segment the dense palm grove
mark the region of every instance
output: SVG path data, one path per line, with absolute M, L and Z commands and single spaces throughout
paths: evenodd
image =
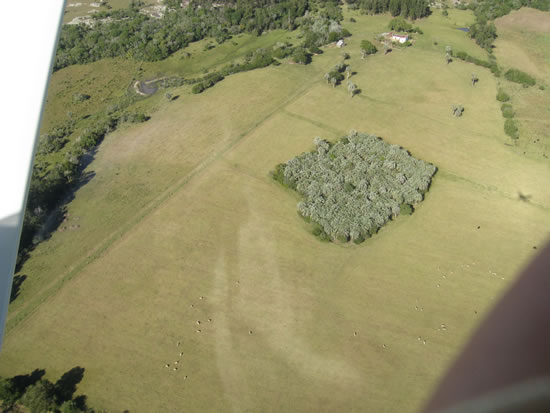
M 413 206 L 423 200 L 423 196 L 430 186 L 431 180 L 436 171 L 435 166 L 413 157 L 405 150 L 399 146 L 386 143 L 378 137 L 353 131 L 334 145 L 319 138 L 315 139 L 316 150 L 296 157 L 284 164 L 278 165 L 273 174 L 275 179 L 303 195 L 305 199 L 297 205 L 300 213 L 305 219 L 315 222 L 314 234 L 324 239 L 360 242 L 378 231 L 387 221 L 403 212 L 410 212 Z

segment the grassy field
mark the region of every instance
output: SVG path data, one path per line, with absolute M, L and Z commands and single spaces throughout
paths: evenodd
M 384 30 L 390 17 L 352 14 L 358 22 L 345 24 L 353 34 L 346 47 L 360 94 L 351 99 L 343 85 L 334 89 L 324 83 L 323 74 L 340 60 L 341 50 L 330 46 L 308 66 L 286 64 L 231 76 L 200 95 L 192 95 L 186 87 L 171 91 L 180 98 L 168 103 L 160 93 L 139 103 L 154 114 L 149 122 L 109 134 L 86 171 L 94 177 L 78 191 L 67 209 L 80 229 L 56 234 L 37 248 L 20 273 L 29 276 L 11 307 L 0 367 L 3 377 L 43 367 L 53 378 L 77 365 L 87 369 L 77 391 L 89 395 L 89 404 L 115 411 L 147 412 L 260 411 L 340 411 L 415 412 L 470 333 L 550 232 L 549 162 L 524 155 L 508 145 L 496 96 L 497 80 L 487 70 L 459 61 L 445 65 L 445 45 L 483 58 L 485 53 L 456 28 L 474 21 L 471 13 L 452 10 L 446 19 L 438 11 L 418 23 L 424 32 L 413 47 L 360 59 L 359 42 Z M 411 217 L 400 217 L 361 246 L 319 243 L 296 213 L 297 196 L 268 177 L 275 165 L 312 148 L 315 135 L 334 140 L 352 128 L 379 135 L 410 150 L 414 156 L 437 165 L 439 169 L 427 198 Z M 209 64 L 215 66 L 226 59 L 223 46 L 210 50 Z M 466 108 L 462 118 L 451 117 L 451 105 L 461 103 Z M 518 201 L 518 191 L 532 196 L 530 203 Z M 469 83 L 472 71 L 481 79 L 475 88 Z M 187 70 L 201 70 L 200 56 Z M 161 67 L 149 67 L 149 74 L 162 73 Z M 177 63 L 163 62 L 166 71 Z M 180 359 L 177 372 L 171 368 Z

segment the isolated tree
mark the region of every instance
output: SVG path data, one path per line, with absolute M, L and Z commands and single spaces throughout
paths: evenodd
M 292 54 L 292 59 L 295 63 L 307 65 L 311 60 L 310 56 L 306 51 L 304 47 L 297 47 Z
M 357 90 L 357 86 L 351 81 L 348 81 L 347 85 L 348 87 L 348 92 L 350 93 L 350 97 L 353 97 Z
M 325 73 L 324 78 L 326 80 L 327 84 L 330 84 L 331 78 L 330 73 Z
M 385 42 L 384 40 L 384 55 L 385 55 L 391 51 L 391 46 L 390 42 L 386 40 Z
M 452 47 L 448 45 L 445 48 L 446 53 L 447 53 L 452 56 L 453 54 Z
M 351 66 L 349 65 L 348 66 L 347 65 L 345 70 L 346 78 L 347 79 L 349 79 L 351 77 L 352 73 Z
M 331 85 L 332 83 L 333 89 L 335 87 L 337 83 L 337 79 L 335 77 L 331 77 L 330 79 Z
M 461 117 L 464 111 L 464 109 L 463 105 L 459 104 L 461 105 L 452 105 L 452 112 L 454 117 Z
M 171 94 L 167 92 L 165 95 L 165 98 L 169 101 L 173 100 L 172 99 L 172 95 Z
M 373 43 L 368 40 L 363 40 L 360 45 L 361 51 L 361 55 L 363 59 L 369 55 L 371 54 L 375 54 L 377 51 L 377 49 Z
M 471 82 L 472 82 L 472 86 L 475 86 L 476 84 L 479 80 L 479 79 L 476 74 L 472 73 Z
M 350 58 L 350 55 L 346 52 L 342 51 L 341 56 L 343 60 L 346 60 Z
M 452 58 L 450 54 L 448 53 L 447 52 L 445 56 L 446 62 L 448 65 L 451 61 L 452 63 Z

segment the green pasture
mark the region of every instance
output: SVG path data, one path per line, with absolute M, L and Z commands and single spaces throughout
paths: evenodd
M 170 89 L 179 99 L 169 102 L 161 92 L 136 104 L 153 115 L 149 122 L 120 129 L 106 137 L 85 172 L 89 178 L 68 205 L 68 224 L 80 224 L 80 229 L 57 232 L 37 247 L 18 274 L 26 275 L 19 296 L 11 305 L 0 365 L 2 377 L 44 368 L 53 378 L 77 365 L 86 369 L 77 392 L 88 395 L 90 405 L 114 411 L 149 412 L 261 411 L 270 412 L 342 411 L 413 412 L 419 408 L 472 331 L 526 263 L 548 239 L 550 225 L 549 162 L 522 155 L 504 133 L 499 103 L 495 98 L 499 81 L 488 70 L 460 61 L 445 63 L 445 45 L 482 58 L 486 54 L 456 28 L 473 21 L 472 13 L 450 10 L 448 19 L 438 12 L 417 22 L 424 32 L 411 47 L 360 59 L 359 43 L 385 30 L 390 16 L 365 16 L 345 11 L 345 27 L 353 33 L 344 50 L 351 55 L 352 79 L 362 92 L 351 99 L 344 84 L 333 89 L 322 76 L 341 59 L 342 50 L 330 45 L 307 66 L 288 64 L 233 75 L 197 96 L 186 87 Z M 308 226 L 297 214 L 298 195 L 275 182 L 269 175 L 274 166 L 312 148 L 315 135 L 334 141 L 351 129 L 378 135 L 439 168 L 429 192 L 412 216 L 399 217 L 362 245 L 322 243 L 308 232 Z M 102 98 L 124 93 L 137 67 L 121 61 L 64 69 L 54 75 L 45 120 L 58 116 L 63 101 L 92 71 L 98 78 L 113 65 L 112 88 L 105 80 L 82 112 L 100 110 Z M 148 75 L 197 73 L 241 56 L 250 48 L 296 35 L 277 32 L 259 38 L 235 37 L 236 45 L 225 44 L 203 53 L 201 44 L 191 45 L 191 59 L 180 59 L 181 52 L 161 63 L 141 65 Z M 464 116 L 455 119 L 450 112 L 453 103 L 465 106 Z M 531 195 L 529 203 L 518 200 L 518 192 Z M 472 71 L 480 78 L 475 88 L 470 83 Z M 68 82 L 62 73 L 75 73 Z M 353 15 L 357 23 L 346 22 Z

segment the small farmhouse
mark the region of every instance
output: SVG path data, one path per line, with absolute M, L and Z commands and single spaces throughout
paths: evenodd
M 402 44 L 409 40 L 409 36 L 405 34 L 406 35 L 401 35 L 393 33 L 392 32 L 391 37 L 392 42 L 398 42 Z
M 344 46 L 344 41 L 345 40 L 342 39 L 338 40 L 338 41 L 336 45 L 338 45 L 336 46 L 340 48 Z

